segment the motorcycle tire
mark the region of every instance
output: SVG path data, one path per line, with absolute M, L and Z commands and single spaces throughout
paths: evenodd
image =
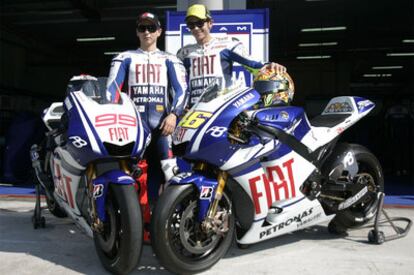
M 151 241 L 153 249 L 161 264 L 163 266 L 170 271 L 177 274 L 191 274 L 200 272 L 210 268 L 226 254 L 232 243 L 234 238 L 234 226 L 235 228 L 234 216 L 231 212 L 231 201 L 225 193 L 218 206 L 218 211 L 223 211 L 228 213 L 228 230 L 221 236 L 212 231 L 205 233 L 201 228 L 200 223 L 196 220 L 198 209 L 199 192 L 191 185 L 183 185 L 181 186 L 170 186 L 163 192 L 158 201 L 151 222 Z
M 132 271 L 137 265 L 141 256 L 143 236 L 142 217 L 140 208 L 133 185 L 118 185 L 110 184 L 106 200 L 105 211 L 107 216 L 104 225 L 104 231 L 100 233 L 94 231 L 94 241 L 96 250 L 99 258 L 105 269 L 114 274 L 126 274 Z
M 341 233 L 349 228 L 361 226 L 365 224 L 375 216 L 378 210 L 378 199 L 379 201 L 378 193 L 384 191 L 384 179 L 381 166 L 377 158 L 366 148 L 360 145 L 354 144 L 350 144 L 350 145 L 355 153 L 355 157 L 358 164 L 358 171 L 354 179 L 360 183 L 368 185 L 369 194 L 367 198 L 361 202 L 342 211 L 338 212 L 334 219 L 330 222 L 332 223 L 331 228 L 341 228 Z
M 54 215 L 54 216 L 59 218 L 63 218 L 67 217 L 67 215 L 63 208 L 61 208 L 57 202 L 53 199 L 50 199 L 46 197 L 46 199 L 47 207 L 50 213 Z

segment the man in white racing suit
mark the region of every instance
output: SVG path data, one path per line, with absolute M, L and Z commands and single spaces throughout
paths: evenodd
M 189 108 L 196 103 L 206 87 L 214 82 L 222 89 L 233 84 L 232 74 L 233 70 L 233 63 L 236 62 L 242 65 L 251 73 L 255 75 L 261 70 L 269 69 L 270 70 L 275 70 L 279 73 L 285 73 L 287 68 L 276 63 L 265 64 L 253 60 L 248 56 L 242 43 L 235 38 L 227 37 L 213 38 L 210 33 L 213 24 L 213 20 L 208 9 L 204 5 L 198 4 L 188 7 L 186 18 L 186 23 L 197 43 L 184 46 L 177 53 L 177 57 L 182 60 L 187 71 L 188 76 L 189 94 Z
M 176 56 L 162 51 L 157 48 L 157 40 L 162 31 L 158 18 L 154 14 L 147 12 L 140 15 L 137 21 L 136 32 L 140 42 L 140 49 L 122 52 L 113 59 L 107 84 L 107 92 L 113 102 L 119 101 L 119 92 L 126 91 L 135 103 L 142 118 L 150 127 L 152 135 L 151 145 L 147 149 L 146 157 L 151 158 L 157 156 L 160 160 L 166 182 L 173 176 L 173 169 L 176 165 L 176 161 L 173 157 L 171 149 L 171 134 L 175 128 L 177 119 L 181 114 L 187 101 L 187 89 L 185 69 L 182 63 Z M 155 189 L 150 185 L 149 189 Z M 151 153 L 157 151 L 156 155 Z M 154 166 L 152 162 L 150 169 Z

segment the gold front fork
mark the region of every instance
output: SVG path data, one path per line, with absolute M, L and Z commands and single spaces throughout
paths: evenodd
M 211 231 L 209 230 L 216 228 L 215 223 L 218 205 L 220 201 L 223 196 L 224 188 L 225 188 L 226 182 L 228 176 L 227 172 L 221 171 L 220 171 L 217 176 L 218 185 L 214 199 L 214 200 L 209 209 L 207 213 L 207 218 L 203 221 L 202 226 L 205 231 L 206 232 Z
M 91 214 L 92 222 L 91 227 L 94 231 L 101 232 L 103 229 L 103 225 L 102 221 L 98 218 L 96 210 L 96 205 L 95 200 L 93 197 L 94 187 L 92 183 L 92 180 L 96 178 L 96 172 L 94 164 L 93 165 L 92 163 L 88 165 L 86 172 L 87 185 L 89 190 L 90 200 Z
M 102 232 L 103 230 L 103 224 L 102 222 L 97 215 L 96 208 L 96 202 L 94 198 L 93 197 L 94 187 L 92 183 L 92 180 L 96 178 L 96 171 L 95 167 L 93 163 L 92 163 L 88 165 L 86 172 L 87 181 L 87 185 L 89 190 L 90 198 L 91 213 L 92 223 L 91 227 L 94 231 L 98 232 Z M 127 160 L 122 159 L 119 163 L 121 168 L 125 173 L 130 174 L 130 171 Z
M 130 168 L 129 168 L 127 160 L 123 159 L 122 158 L 119 162 L 120 164 L 121 170 L 128 174 L 129 176 L 131 173 Z

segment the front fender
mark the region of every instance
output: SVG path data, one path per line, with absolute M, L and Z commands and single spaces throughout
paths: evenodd
M 95 201 L 98 218 L 102 221 L 106 221 L 105 206 L 107 193 L 109 188 L 109 184 L 126 185 L 134 184 L 135 180 L 130 176 L 124 172 L 119 170 L 111 170 L 103 174 L 92 180 L 93 187 L 93 198 Z
M 198 203 L 199 209 L 197 218 L 200 223 L 205 219 L 208 210 L 215 196 L 218 184 L 217 180 L 213 178 L 208 178 L 200 174 L 192 172 L 184 172 L 186 173 L 181 173 L 175 176 L 169 181 L 169 185 L 184 185 L 191 184 L 195 186 L 198 191 Z

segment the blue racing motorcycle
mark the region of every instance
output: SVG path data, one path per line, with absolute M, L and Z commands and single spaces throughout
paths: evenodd
M 44 143 L 32 146 L 31 152 L 32 162 L 38 181 L 36 188 L 37 199 L 33 222 L 34 228 L 45 227 L 45 220 L 40 211 L 40 186 L 44 188 L 48 210 L 57 217 L 69 217 L 94 240 L 96 250 L 100 260 L 107 270 L 116 274 L 124 274 L 134 270 L 141 256 L 143 231 L 141 212 L 137 196 L 135 180 L 132 175 L 137 172 L 132 164 L 142 157 L 145 147 L 150 142 L 150 131 L 142 121 L 134 105 L 127 95 L 122 93 L 119 103 L 111 103 L 106 99 L 104 79 L 98 79 L 86 74 L 72 78 L 68 86 L 68 93 L 63 103 L 54 103 L 44 112 L 43 119 L 48 129 Z
M 274 103 L 275 96 L 281 102 L 288 103 L 293 94 L 293 83 L 288 75 L 276 80 L 256 82 L 255 88 L 237 87 L 221 90 L 213 86 L 205 91 L 199 101 L 180 122 L 173 135 L 174 153 L 191 163 L 191 171 L 178 174 L 170 180 L 168 188 L 160 196 L 152 217 L 151 232 L 153 248 L 162 265 L 174 273 L 183 274 L 199 272 L 209 268 L 225 255 L 232 242 L 235 232 L 238 246 L 242 247 L 330 220 L 328 230 L 337 233 L 345 232 L 349 228 L 366 224 L 378 212 L 378 203 L 384 180 L 381 167 L 375 156 L 365 148 L 356 144 L 338 143 L 340 134 L 370 112 L 376 106 L 369 100 L 354 96 L 345 96 L 332 98 L 322 113 L 310 121 L 302 108 Z

